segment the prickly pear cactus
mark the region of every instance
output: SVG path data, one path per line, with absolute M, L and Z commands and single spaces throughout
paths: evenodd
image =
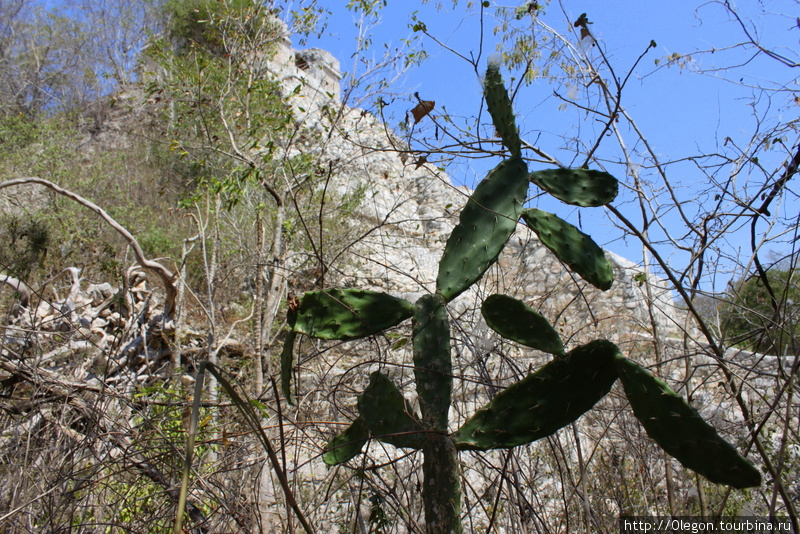
M 421 449 L 424 441 L 424 428 L 411 406 L 394 383 L 382 373 L 377 371 L 371 374 L 369 384 L 366 389 L 358 399 L 358 408 L 372 435 L 382 441 L 401 448 L 408 448 Z
M 619 356 L 617 363 L 620 377 L 627 397 L 635 415 L 642 424 L 650 437 L 670 455 L 679 461 L 686 467 L 695 471 L 714 483 L 729 485 L 739 489 L 761 485 L 761 476 L 758 470 L 738 453 L 730 444 L 720 437 L 714 428 L 704 421 L 695 409 L 665 383 L 634 362 Z
M 326 450 L 323 454 L 323 461 L 329 465 L 336 465 L 344 463 L 361 453 L 370 436 L 370 430 L 364 418 L 359 416 L 344 432 L 333 439 L 326 445 Z
M 327 339 L 343 340 L 356 339 L 372 335 L 394 326 L 411 316 L 413 308 L 411 303 L 384 293 L 355 289 L 329 289 L 306 293 L 301 300 L 294 324 L 294 331 L 313 337 Z
M 589 236 L 555 215 L 535 208 L 523 211 L 522 217 L 528 226 L 535 231 L 541 242 L 572 270 L 594 286 L 602 290 L 608 290 L 612 286 L 614 278 L 613 270 L 603 251 Z
M 425 442 L 424 428 L 418 416 L 416 416 L 410 402 L 406 400 L 395 384 L 381 372 L 377 371 L 371 374 L 368 386 L 358 399 L 358 410 L 361 415 L 341 434 L 330 441 L 323 456 L 323 460 L 330 465 L 337 465 L 348 461 L 359 453 L 370 436 L 400 448 L 422 449 Z
M 496 260 L 516 226 L 526 198 L 528 189 L 527 166 L 519 157 L 501 161 L 474 190 L 460 216 L 459 222 L 449 237 L 440 263 L 436 284 L 437 292 L 449 302 L 480 279 L 486 271 Z
M 486 297 L 480 310 L 488 326 L 505 338 L 535 349 L 552 354 L 561 354 L 564 350 L 561 338 L 545 317 L 522 302 L 506 295 L 496 294 Z
M 447 242 L 439 266 L 435 293 L 422 296 L 415 304 L 383 293 L 351 289 L 329 289 L 307 293 L 288 315 L 290 330 L 281 359 L 284 391 L 288 398 L 294 336 L 302 334 L 318 338 L 348 340 L 374 335 L 412 317 L 414 370 L 420 413 L 419 417 L 398 388 L 384 375 L 376 371 L 358 401 L 358 418 L 341 434 L 329 442 L 322 460 L 333 466 L 354 458 L 371 438 L 399 447 L 421 450 L 423 457 L 423 491 L 428 533 L 459 534 L 461 492 L 457 450 L 485 450 L 518 446 L 546 437 L 579 418 L 609 392 L 620 377 L 634 411 L 652 437 L 670 454 L 711 480 L 739 488 L 760 484 L 760 474 L 673 392 L 623 355 L 611 341 L 597 340 L 566 352 L 558 334 L 543 316 L 517 299 L 503 295 L 490 295 L 480 308 L 488 326 L 505 338 L 556 356 L 550 363 L 502 391 L 451 435 L 448 428 L 453 376 L 447 304 L 478 281 L 497 258 L 521 219 L 567 267 L 601 290 L 609 290 L 615 277 L 602 249 L 589 236 L 554 215 L 534 208 L 523 210 L 530 182 L 566 203 L 584 207 L 602 206 L 617 197 L 618 181 L 606 173 L 582 169 L 553 169 L 529 173 L 521 152 L 522 145 L 509 98 L 496 64 L 487 69 L 484 95 L 494 124 L 511 156 L 498 164 L 474 190 Z
M 448 414 L 451 403 L 452 377 L 452 362 L 450 354 L 450 327 L 444 300 L 440 295 L 423 295 L 416 303 L 413 325 L 414 370 L 423 422 L 429 429 L 446 433 L 448 425 Z
M 503 390 L 488 404 L 467 421 L 453 436 L 457 448 L 464 450 L 485 450 L 497 448 L 507 448 L 528 443 L 548 436 L 575 420 L 591 408 L 608 393 L 617 378 L 616 359 L 620 354 L 615 344 L 605 340 L 597 340 L 559 356 L 536 372 Z
M 294 400 L 291 394 L 291 372 L 294 356 L 294 346 L 297 334 L 301 333 L 311 337 L 324 339 L 345 340 L 357 339 L 372 335 L 395 326 L 413 314 L 413 305 L 405 300 L 383 293 L 358 289 L 332 289 L 308 292 L 303 296 L 296 308 L 291 307 L 286 318 L 291 330 L 286 335 L 281 356 L 281 385 L 283 393 L 289 403 L 293 404 Z
M 566 203 L 583 207 L 597 207 L 605 205 L 613 201 L 618 193 L 618 181 L 606 172 L 584 169 L 571 169 L 559 168 L 542 170 L 530 173 L 530 181 L 551 195 Z
M 484 93 L 488 109 L 493 121 L 495 129 L 500 136 L 504 144 L 514 159 L 521 156 L 521 142 L 510 98 L 499 71 L 499 65 L 491 61 L 486 72 L 484 83 Z

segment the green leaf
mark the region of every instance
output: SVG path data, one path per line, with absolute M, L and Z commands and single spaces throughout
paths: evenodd
M 703 420 L 699 413 L 665 383 L 637 364 L 621 356 L 617 361 L 618 371 L 627 397 L 635 414 L 649 435 L 663 449 L 687 468 L 694 470 L 712 482 L 729 485 L 739 489 L 761 485 L 761 476 L 758 470 L 737 452 L 734 447 L 718 435 L 715 429 Z
M 407 344 L 408 340 L 407 336 L 402 338 L 398 339 L 391 347 L 392 350 L 398 350 Z
M 503 337 L 532 348 L 553 354 L 560 354 L 565 350 L 559 335 L 553 328 L 545 317 L 522 302 L 507 295 L 495 294 L 486 298 L 482 305 L 481 312 L 488 326 Z
M 585 280 L 601 290 L 608 290 L 612 286 L 614 277 L 613 270 L 603 251 L 589 236 L 555 215 L 535 208 L 524 210 L 521 217 L 530 228 L 534 230 L 542 243 L 573 271 L 578 274 Z

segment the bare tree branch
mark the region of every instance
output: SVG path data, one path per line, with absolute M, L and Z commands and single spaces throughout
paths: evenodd
M 166 296 L 164 307 L 164 316 L 169 317 L 173 316 L 177 291 L 176 281 L 177 277 L 170 269 L 155 261 L 147 259 L 141 246 L 135 237 L 125 228 L 116 221 L 103 209 L 92 202 L 73 192 L 63 188 L 47 180 L 36 177 L 26 177 L 10 180 L 0 183 L 0 189 L 33 183 L 46 187 L 57 193 L 70 199 L 89 209 L 99 215 L 130 244 L 133 250 L 138 263 L 144 268 L 156 274 L 161 280 L 165 288 Z

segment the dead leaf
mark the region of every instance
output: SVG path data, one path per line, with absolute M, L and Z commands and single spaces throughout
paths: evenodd
M 292 293 L 289 293 L 287 301 L 288 307 L 291 312 L 296 313 L 300 308 L 300 300 L 297 296 Z
M 182 423 L 184 430 L 188 433 L 191 427 L 191 422 L 193 407 L 192 405 L 193 401 L 193 396 L 189 396 L 187 400 L 187 404 L 182 411 Z
M 585 28 L 587 24 L 592 24 L 588 19 L 587 15 L 586 13 L 582 13 L 579 17 L 574 23 L 573 27 L 581 27 Z
M 422 155 L 415 160 L 415 170 L 417 169 L 426 163 L 427 163 L 427 155 Z
M 427 115 L 432 111 L 435 105 L 435 101 L 421 101 L 411 110 L 411 112 L 415 120 L 414 124 L 418 123 Z

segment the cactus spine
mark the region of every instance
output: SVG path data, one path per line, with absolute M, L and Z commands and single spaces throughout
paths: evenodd
M 617 180 L 606 173 L 581 169 L 555 169 L 528 173 L 511 104 L 496 65 L 488 67 L 484 95 L 496 129 L 511 156 L 492 170 L 473 192 L 444 248 L 434 294 L 424 295 L 415 304 L 381 293 L 350 289 L 331 289 L 307 293 L 289 316 L 290 333 L 282 358 L 283 383 L 287 398 L 294 336 L 298 333 L 325 339 L 353 339 L 376 334 L 412 316 L 414 370 L 421 415 L 417 416 L 398 388 L 383 373 L 372 373 L 368 387 L 358 399 L 359 416 L 347 430 L 331 440 L 322 459 L 332 466 L 357 456 L 370 436 L 396 446 L 423 451 L 423 493 L 428 534 L 461 534 L 461 493 L 458 450 L 482 450 L 513 447 L 546 437 L 581 416 L 609 392 L 617 378 L 621 378 L 634 412 L 648 432 L 666 451 L 711 480 L 739 488 L 760 484 L 760 474 L 671 390 L 621 354 L 612 342 L 599 339 L 566 353 L 560 337 L 543 316 L 520 301 L 504 295 L 492 295 L 483 302 L 482 313 L 488 325 L 505 338 L 556 355 L 550 363 L 504 390 L 450 435 L 448 425 L 453 377 L 447 304 L 478 281 L 497 258 L 521 217 L 543 242 L 568 267 L 602 291 L 610 288 L 614 279 L 612 269 L 602 250 L 590 237 L 554 215 L 534 208 L 522 210 L 530 182 L 559 199 L 577 206 L 600 206 L 612 201 L 618 192 Z

